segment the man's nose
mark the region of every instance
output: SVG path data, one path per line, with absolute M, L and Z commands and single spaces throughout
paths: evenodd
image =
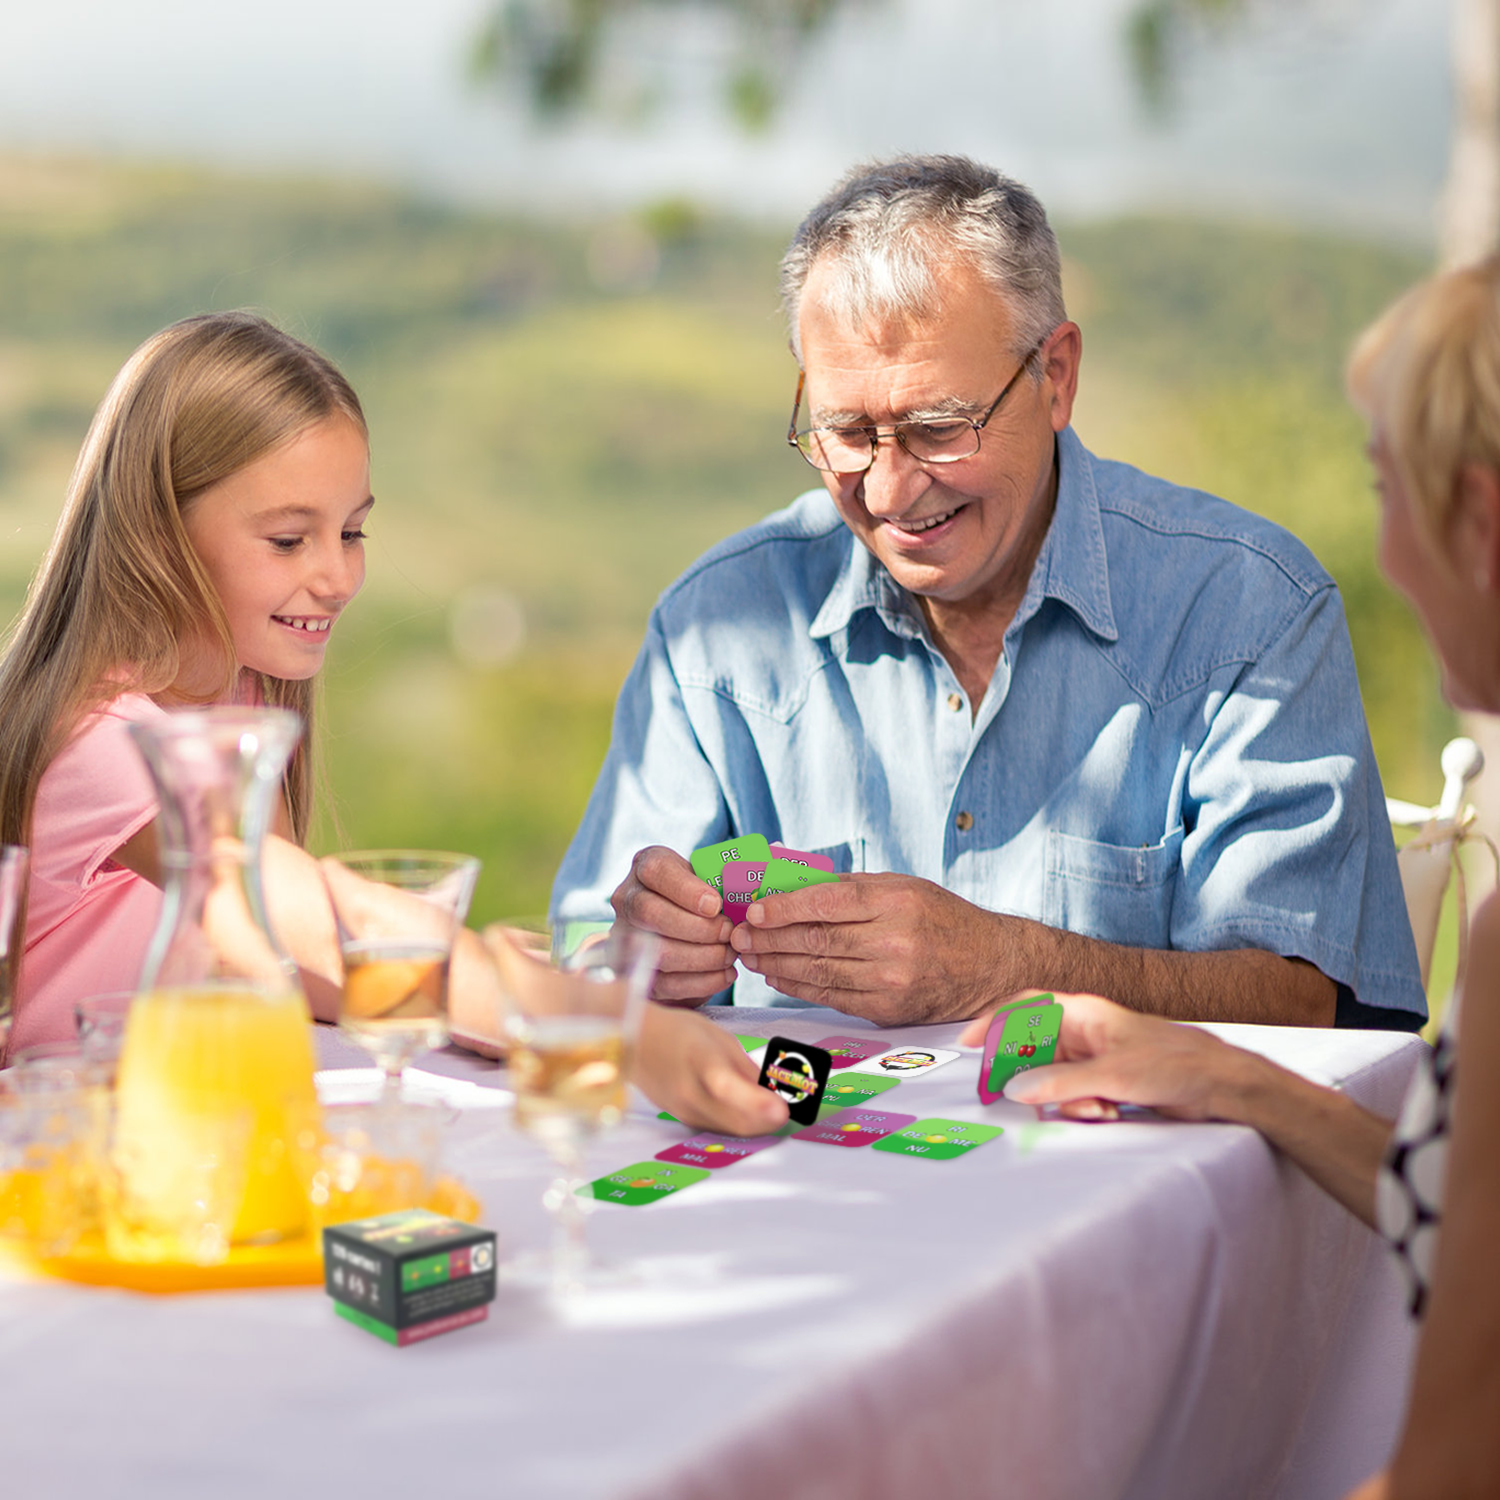
M 864 506 L 870 514 L 882 518 L 897 517 L 905 513 L 931 483 L 930 475 L 897 440 L 892 432 L 880 432 L 878 436 L 871 466 L 862 474 L 860 490 Z

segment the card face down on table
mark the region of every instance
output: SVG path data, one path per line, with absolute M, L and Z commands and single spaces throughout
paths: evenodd
M 996 1011 L 987 1030 L 978 1082 L 978 1096 L 986 1106 L 1001 1100 L 1006 1083 L 1019 1073 L 1051 1063 L 1054 1059 L 1064 1009 L 1049 992 Z

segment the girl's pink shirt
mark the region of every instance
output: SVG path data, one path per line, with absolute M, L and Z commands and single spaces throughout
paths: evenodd
M 136 988 L 161 908 L 162 894 L 158 887 L 112 860 L 112 854 L 156 817 L 159 805 L 144 763 L 127 732 L 128 723 L 163 718 L 166 713 L 145 695 L 127 692 L 88 716 L 43 773 L 35 798 L 31 835 L 31 870 L 24 952 L 19 978 L 10 1052 L 38 1042 L 75 1037 L 74 1004 L 88 995 Z

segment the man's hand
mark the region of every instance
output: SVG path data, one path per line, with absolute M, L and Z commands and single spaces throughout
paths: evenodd
M 1237 1117 L 1240 1113 L 1232 1098 L 1243 1074 L 1255 1067 L 1256 1060 L 1198 1029 L 1139 1014 L 1096 996 L 1058 994 L 1063 1014 L 1054 1063 L 1017 1074 L 1005 1087 L 1006 1099 L 1031 1105 L 1055 1104 L 1063 1115 L 1080 1119 L 1116 1119 L 1118 1103 L 1150 1107 L 1174 1119 L 1197 1120 Z M 958 1038 L 963 1045 L 982 1045 L 990 1018 L 988 1013 L 974 1020 Z
M 629 874 L 610 898 L 619 921 L 657 933 L 663 938 L 661 961 L 651 998 L 668 1005 L 695 1006 L 728 987 L 735 978 L 735 954 L 728 941 L 732 925 L 723 913 L 721 896 L 695 874 L 686 860 L 668 848 L 653 845 L 637 853 Z
M 985 911 L 930 882 L 912 876 L 880 873 L 844 876 L 839 881 L 752 901 L 744 923 L 733 929 L 732 948 L 746 968 L 763 975 L 773 988 L 790 996 L 868 1018 L 881 1026 L 965 1019 L 1025 982 L 1014 947 L 1002 938 L 1008 919 Z
M 702 1016 L 654 1004 L 647 1006 L 636 1054 L 635 1081 L 653 1100 L 690 1127 L 746 1136 L 772 1133 L 788 1122 L 787 1105 L 775 1095 L 757 1085 L 758 1071 L 736 1038 Z

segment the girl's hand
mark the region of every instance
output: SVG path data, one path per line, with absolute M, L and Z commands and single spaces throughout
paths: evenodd
M 634 1080 L 652 1100 L 688 1126 L 742 1136 L 769 1134 L 787 1123 L 788 1111 L 785 1102 L 757 1084 L 759 1070 L 734 1037 L 700 1014 L 654 1002 L 648 1005 L 641 1025 Z
M 1178 1119 L 1236 1118 L 1232 1094 L 1247 1056 L 1197 1028 L 1140 1014 L 1096 996 L 1058 994 L 1064 1012 L 1054 1063 L 1018 1074 L 1005 1088 L 1006 1099 L 1033 1105 L 1055 1105 L 1068 1117 L 1083 1119 L 1117 1118 L 1117 1104 L 1144 1106 Z M 982 1045 L 991 1017 L 986 1014 L 973 1020 L 959 1038 L 963 1045 Z

